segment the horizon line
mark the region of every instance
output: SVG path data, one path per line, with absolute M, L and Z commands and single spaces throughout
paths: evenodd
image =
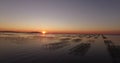
M 118 35 L 116 34 L 120 35 L 120 33 L 112 33 L 100 32 L 48 32 L 45 34 L 115 34 Z M 0 30 L 0 32 L 7 32 L 10 33 L 8 32 L 13 33 L 42 33 L 42 31 L 6 31 Z

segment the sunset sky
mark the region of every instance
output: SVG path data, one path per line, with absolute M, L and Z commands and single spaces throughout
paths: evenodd
M 120 33 L 120 0 L 0 0 L 0 31 L 8 30 L 11 31 L 42 31 L 44 30 L 48 32 L 56 32 L 61 33 L 65 32 L 72 33 L 109 33 Z

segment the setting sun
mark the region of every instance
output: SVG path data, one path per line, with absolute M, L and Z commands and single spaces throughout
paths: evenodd
M 42 31 L 42 34 L 46 34 L 46 31 Z

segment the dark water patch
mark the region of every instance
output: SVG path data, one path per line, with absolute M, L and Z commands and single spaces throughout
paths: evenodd
M 79 38 L 78 38 L 72 39 L 73 42 L 79 42 L 83 40 Z
M 13 63 L 17 63 L 26 61 L 26 60 L 30 61 L 31 60 L 38 59 L 38 57 L 41 57 L 43 55 L 45 54 L 43 52 L 42 55 L 39 53 L 41 53 L 38 47 L 37 49 L 32 48 L 30 49 L 26 49 L 20 50 L 18 53 L 16 50 L 16 53 L 12 52 L 10 53 L 11 55 L 5 57 L 7 58 L 1 58 L 0 61 L 1 62 Z M 45 56 L 43 56 L 43 57 L 44 57 Z
M 19 45 L 20 44 L 24 44 L 28 43 L 31 39 L 23 37 L 3 37 L 0 39 L 7 41 L 11 42 L 11 43 Z

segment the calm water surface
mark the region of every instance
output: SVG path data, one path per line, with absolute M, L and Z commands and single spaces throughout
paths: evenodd
M 48 34 L 44 35 L 38 34 L 13 33 L 0 33 L 0 63 L 120 63 L 120 35 L 93 35 L 75 34 Z

